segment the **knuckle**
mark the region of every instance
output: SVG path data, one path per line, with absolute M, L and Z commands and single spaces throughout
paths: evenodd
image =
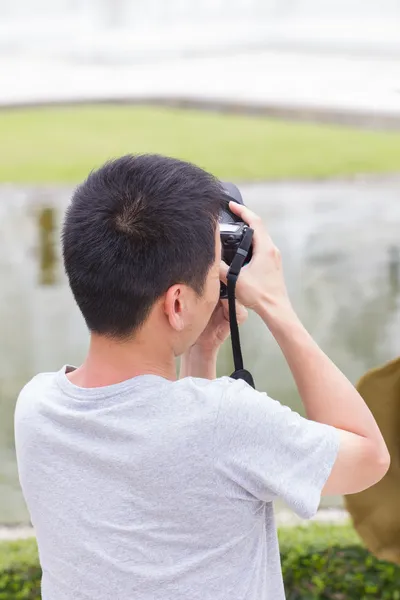
M 281 256 L 280 250 L 273 244 L 271 244 L 269 248 L 268 252 L 271 258 L 278 260 L 280 260 Z

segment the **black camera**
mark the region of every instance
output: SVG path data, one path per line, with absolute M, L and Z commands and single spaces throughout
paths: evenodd
M 225 193 L 226 204 L 224 200 L 219 217 L 219 222 L 222 252 L 222 260 L 229 266 L 236 254 L 240 244 L 249 226 L 241 220 L 238 216 L 231 212 L 228 202 L 233 201 L 243 205 L 244 203 L 240 191 L 234 184 L 222 182 L 222 186 Z M 221 282 L 220 298 L 225 299 L 228 297 L 226 285 Z M 245 263 L 246 264 L 251 260 L 252 254 L 252 247 L 250 247 Z

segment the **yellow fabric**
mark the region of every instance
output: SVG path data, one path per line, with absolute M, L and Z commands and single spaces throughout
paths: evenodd
M 360 379 L 357 388 L 363 398 L 373 414 L 383 435 L 391 456 L 391 466 L 386 476 L 377 484 L 364 492 L 345 497 L 345 502 L 357 531 L 370 551 L 380 558 L 400 564 L 400 412 L 400 358 L 378 368 L 370 371 Z

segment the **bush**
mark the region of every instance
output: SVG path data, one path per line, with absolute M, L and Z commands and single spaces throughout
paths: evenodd
M 40 600 L 40 588 L 41 570 L 39 564 L 36 542 L 32 537 L 32 539 L 9 542 L 2 542 L 0 545 L 0 600 Z
M 362 546 L 352 528 L 347 526 L 312 525 L 305 527 L 281 529 L 279 533 L 281 547 L 282 567 L 284 576 L 287 600 L 400 600 L 400 567 L 377 560 Z M 40 600 L 40 580 L 41 574 L 35 540 L 31 539 L 14 542 L 3 542 L 0 546 L 0 600 Z
M 377 559 L 362 546 L 353 529 L 348 526 L 328 526 L 314 525 L 306 528 L 302 527 L 291 530 L 285 529 L 280 531 L 281 555 L 287 600 L 400 600 L 400 567 Z

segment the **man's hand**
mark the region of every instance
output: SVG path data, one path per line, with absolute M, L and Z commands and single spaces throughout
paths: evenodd
M 208 324 L 203 332 L 198 339 L 195 345 L 205 353 L 211 353 L 217 351 L 225 340 L 229 337 L 230 333 L 228 300 L 220 300 L 217 305 L 212 315 Z M 248 313 L 247 309 L 242 305 L 236 301 L 236 313 L 238 324 L 242 324 L 247 319 Z
M 220 300 L 217 305 L 205 329 L 196 342 L 182 357 L 181 361 L 180 378 L 191 376 L 209 379 L 216 379 L 216 366 L 218 351 L 223 342 L 227 339 L 230 333 L 228 300 Z M 248 312 L 242 305 L 237 302 L 236 304 L 237 320 L 239 324 L 243 323 L 247 318 Z
M 250 263 L 242 268 L 236 286 L 236 296 L 242 304 L 258 313 L 270 326 L 276 317 L 280 318 L 280 311 L 293 313 L 291 306 L 284 279 L 280 252 L 273 243 L 260 217 L 246 207 L 234 202 L 230 202 L 230 210 L 237 215 L 254 230 L 253 243 L 253 255 Z M 220 272 L 221 280 L 225 283 L 229 266 L 222 262 Z

